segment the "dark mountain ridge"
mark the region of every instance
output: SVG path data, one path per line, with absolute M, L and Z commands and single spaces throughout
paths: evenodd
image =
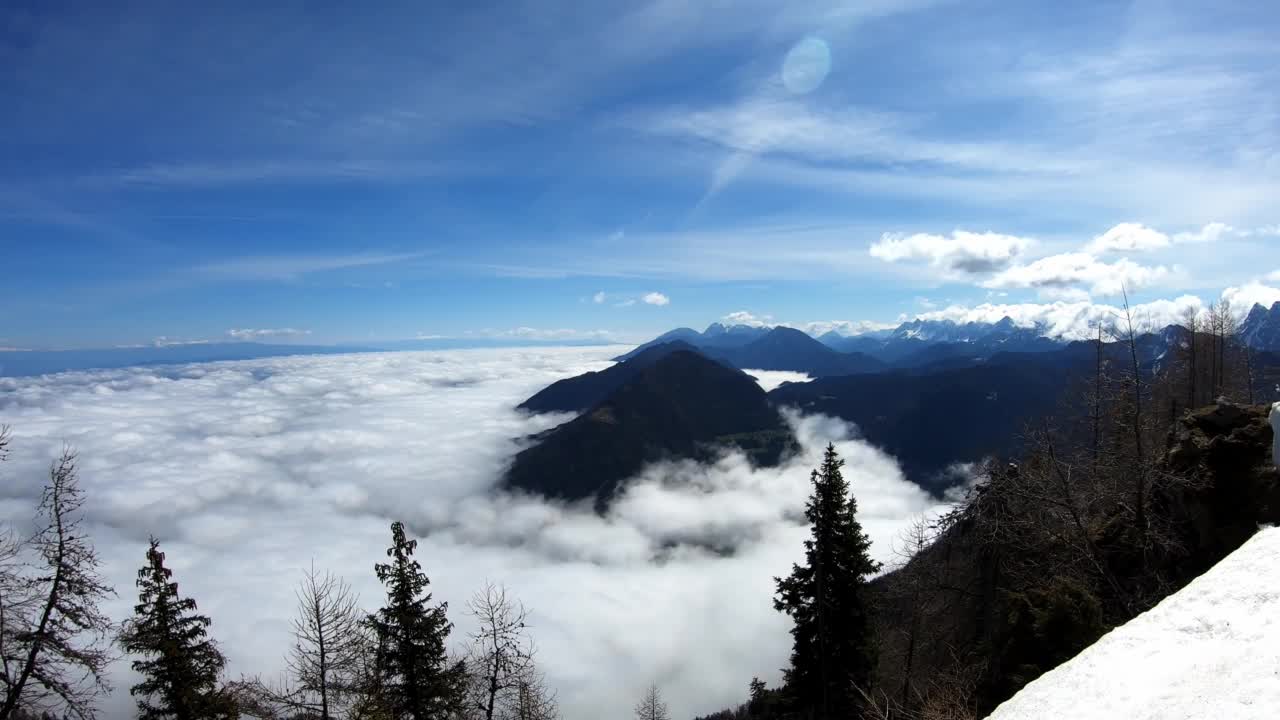
M 700 333 L 690 328 L 684 327 L 671 330 L 648 342 L 642 344 L 630 351 L 613 359 L 620 362 L 628 360 L 651 347 L 680 340 L 702 350 L 740 347 L 760 338 L 767 334 L 771 328 L 742 325 L 726 326 L 720 323 L 712 323 L 706 330 Z
M 680 340 L 648 346 L 625 361 L 600 371 L 589 372 L 575 377 L 559 380 L 519 404 L 518 409 L 536 413 L 547 412 L 581 412 L 601 402 L 611 393 L 666 356 L 678 351 L 699 352 L 697 348 Z
M 977 462 L 991 455 L 1007 455 L 1019 448 L 1023 421 L 1045 415 L 1057 405 L 1066 389 L 1068 375 L 1088 369 L 1088 358 L 1083 355 L 1067 358 L 1047 354 L 1011 353 L 987 362 L 963 367 L 946 367 L 929 372 L 901 370 L 877 374 L 821 378 L 810 382 L 785 384 L 768 395 L 777 406 L 792 406 L 805 413 L 821 413 L 855 423 L 862 437 L 896 458 L 910 481 L 938 494 L 959 479 L 946 470 L 957 463 Z
M 817 377 L 878 372 L 886 368 L 884 363 L 861 353 L 841 353 L 833 350 L 800 330 L 780 326 L 774 328 L 759 338 L 741 347 L 719 349 L 705 348 L 705 352 L 710 356 L 722 359 L 736 367 L 746 369 L 801 372 Z
M 709 460 L 728 447 L 744 450 L 753 462 L 763 465 L 775 465 L 795 442 L 788 426 L 753 378 L 693 351 L 677 349 L 644 366 L 582 415 L 538 436 L 536 444 L 518 453 L 504 478 L 506 486 L 572 502 L 594 498 L 598 510 L 604 509 L 625 480 L 637 474 L 647 464 L 658 460 L 686 458 Z

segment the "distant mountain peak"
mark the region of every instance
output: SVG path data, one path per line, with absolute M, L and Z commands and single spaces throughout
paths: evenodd
M 581 412 L 595 405 L 617 389 L 633 379 L 647 368 L 656 364 L 668 356 L 678 352 L 701 353 L 697 347 L 681 339 L 667 342 L 646 345 L 629 354 L 628 359 L 606 369 L 556 381 L 518 405 L 518 409 L 534 412 Z
M 1246 346 L 1256 350 L 1275 352 L 1280 352 L 1280 302 L 1276 302 L 1269 310 L 1263 304 L 1255 304 L 1239 327 L 1239 337 Z
M 807 341 L 813 340 L 812 337 L 800 330 L 785 326 L 776 326 L 767 333 L 765 337 L 788 338 L 798 339 L 802 338 Z

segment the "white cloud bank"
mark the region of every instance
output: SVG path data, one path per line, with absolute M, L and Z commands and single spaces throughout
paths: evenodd
M 1102 295 L 1118 295 L 1124 287 L 1131 291 L 1153 285 L 1169 277 L 1172 272 L 1167 266 L 1145 266 L 1124 258 L 1111 263 L 1100 260 L 1088 253 L 1063 253 L 1042 258 L 1028 264 L 1009 267 L 981 284 L 987 289 L 1035 289 L 1049 292 L 1079 289 L 1075 286 L 1084 286 L 1092 293 Z
M 419 551 L 437 599 L 449 600 L 456 642 L 470 629 L 461 609 L 466 598 L 488 579 L 504 582 L 535 611 L 530 622 L 550 681 L 558 688 L 567 720 L 626 715 L 642 687 L 657 681 L 667 694 L 675 717 L 690 717 L 742 700 L 752 675 L 775 681 L 789 651 L 788 621 L 771 607 L 772 581 L 798 559 L 805 530 L 799 523 L 809 475 L 828 439 L 838 443 L 877 557 L 889 561 L 891 542 L 910 517 L 936 509 L 934 500 L 904 480 L 892 459 L 851 437 L 848 425 L 819 417 L 794 419 L 805 451 L 780 468 L 753 470 L 733 454 L 712 465 L 677 463 L 648 468 L 603 519 L 585 510 L 491 492 L 495 480 L 524 435 L 550 427 L 561 417 L 524 417 L 510 407 L 552 380 L 605 366 L 619 347 L 480 350 L 306 357 L 90 372 L 0 381 L 0 417 L 14 426 L 14 454 L 0 471 L 0 520 L 25 528 L 51 458 L 66 441 L 79 449 L 91 531 L 119 597 L 108 609 L 115 618 L 125 617 L 134 601 L 133 579 L 151 532 L 160 537 L 181 585 L 213 619 L 212 633 L 230 654 L 232 674 L 272 672 L 280 668 L 299 570 L 312 562 L 346 576 L 371 608 L 383 599 L 371 569 L 389 542 L 388 523 L 402 518 L 422 540 Z M 117 690 L 102 716 L 131 717 L 127 661 L 112 666 Z M 723 557 L 705 548 L 733 548 Z
M 1280 289 L 1257 282 L 1252 282 L 1239 287 L 1231 287 L 1224 291 L 1223 298 L 1229 301 L 1237 314 L 1247 314 L 1256 303 L 1268 309 L 1280 300 Z M 1272 276 L 1276 281 L 1280 281 L 1280 271 Z
M 1116 325 L 1123 316 L 1123 308 L 1084 301 L 1073 302 L 1061 301 L 1050 303 L 1002 304 L 984 303 L 973 307 L 954 305 L 941 310 L 918 314 L 915 318 L 923 320 L 948 320 L 961 324 L 969 322 L 995 323 L 1007 316 L 1019 327 L 1042 327 L 1045 336 L 1066 340 L 1082 340 L 1095 337 L 1099 326 L 1106 330 Z M 1159 300 L 1130 307 L 1138 332 L 1157 331 L 1169 325 L 1181 323 L 1187 310 L 1192 308 L 1198 313 L 1205 311 L 1205 303 L 1198 296 L 1185 295 L 1172 300 Z
M 1121 223 L 1111 228 L 1091 241 L 1084 249 L 1088 253 L 1098 254 L 1115 251 L 1148 251 L 1168 247 L 1171 242 L 1168 235 L 1138 223 Z
M 1144 252 L 1164 249 L 1174 244 L 1215 242 L 1234 234 L 1243 237 L 1249 237 L 1259 233 L 1264 234 L 1266 229 L 1238 231 L 1231 226 L 1220 222 L 1211 222 L 1194 231 L 1185 231 L 1170 235 L 1139 223 L 1120 223 L 1092 240 L 1084 249 L 1087 253 L 1100 254 L 1111 252 Z

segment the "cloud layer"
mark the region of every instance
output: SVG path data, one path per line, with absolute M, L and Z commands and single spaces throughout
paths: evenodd
M 0 519 L 25 529 L 49 460 L 65 441 L 79 448 L 93 534 L 120 597 L 109 610 L 123 618 L 133 601 L 132 578 L 150 532 L 161 537 L 183 588 L 214 618 L 213 633 L 230 653 L 233 674 L 278 671 L 299 570 L 313 561 L 349 579 L 370 607 L 382 599 L 371 569 L 388 541 L 387 523 L 402 518 L 422 540 L 419 552 L 438 598 L 450 601 L 457 639 L 469 629 L 460 607 L 487 578 L 505 583 L 535 611 L 531 621 L 545 667 L 570 720 L 626 714 L 639 690 L 651 681 L 663 685 L 677 717 L 706 712 L 741 699 L 752 675 L 775 681 L 788 653 L 787 623 L 770 605 L 771 581 L 798 557 L 804 529 L 799 523 L 810 470 L 826 441 L 838 442 L 878 558 L 891 560 L 891 542 L 908 518 L 934 509 L 934 501 L 903 479 L 893 460 L 856 439 L 846 424 L 818 417 L 792 417 L 804 450 L 780 468 L 752 470 L 741 456 L 729 455 L 714 464 L 672 463 L 647 468 L 605 518 L 578 508 L 492 492 L 495 478 L 526 435 L 551 426 L 562 417 L 527 417 L 510 410 L 514 403 L 555 379 L 604 366 L 619 347 L 485 350 L 328 356 L 77 373 L 18 380 L 0 378 L 0 415 L 15 428 L 15 451 L 0 487 Z M 127 663 L 115 664 L 117 693 L 104 715 L 123 716 L 129 707 Z

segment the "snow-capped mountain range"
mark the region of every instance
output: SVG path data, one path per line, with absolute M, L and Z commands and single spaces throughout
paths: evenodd
M 817 341 L 838 353 L 861 353 L 894 367 L 918 367 L 944 360 L 986 358 L 1002 352 L 1050 352 L 1069 345 L 1068 339 L 1050 337 L 1046 325 L 1022 326 L 1007 316 L 994 323 L 975 322 L 959 323 L 948 320 L 910 320 L 892 329 L 849 336 L 833 331 L 817 336 Z M 775 328 L 740 324 L 731 326 L 716 322 L 700 332 L 688 327 L 672 330 L 620 357 L 625 359 L 650 347 L 681 340 L 705 351 L 727 351 L 745 347 L 767 336 Z M 1280 302 L 1269 309 L 1256 304 L 1239 326 L 1239 337 L 1244 344 L 1256 351 L 1280 352 Z M 1177 326 L 1171 326 L 1142 335 L 1143 358 L 1157 362 L 1175 347 L 1186 342 L 1186 330 Z

